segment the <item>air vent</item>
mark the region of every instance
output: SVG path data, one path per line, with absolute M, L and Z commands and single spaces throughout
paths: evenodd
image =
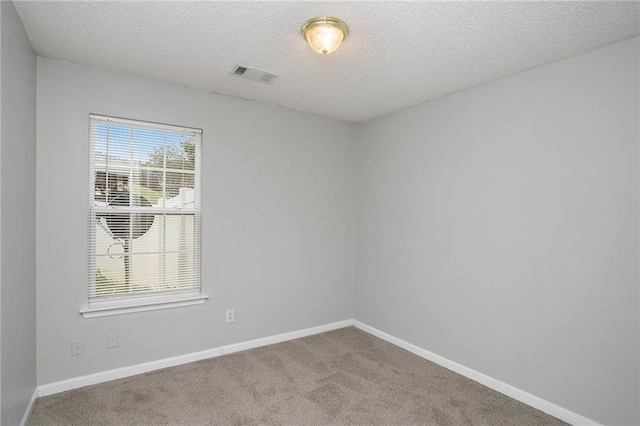
M 238 67 L 234 70 L 234 74 L 239 75 L 243 75 L 247 70 L 247 68 L 239 66 L 236 66 Z
M 268 84 L 272 82 L 278 77 L 278 74 L 273 73 L 266 71 L 240 65 L 236 65 L 236 66 L 231 73 L 231 75 L 254 81 L 260 82 Z

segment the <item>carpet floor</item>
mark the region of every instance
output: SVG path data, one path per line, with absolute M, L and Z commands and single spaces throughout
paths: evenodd
M 73 390 L 38 399 L 29 421 L 29 426 L 52 425 L 247 425 L 265 424 L 294 425 L 483 425 L 491 426 L 566 425 L 559 420 L 353 327 L 349 327 L 316 335 Z

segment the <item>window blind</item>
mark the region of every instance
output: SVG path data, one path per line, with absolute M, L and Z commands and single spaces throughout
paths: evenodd
M 202 135 L 201 130 L 95 115 L 90 115 L 90 156 L 88 226 L 89 241 L 88 294 L 89 303 L 153 295 L 200 291 L 200 154 Z

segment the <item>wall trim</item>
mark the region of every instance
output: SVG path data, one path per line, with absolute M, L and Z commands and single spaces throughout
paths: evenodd
M 282 342 L 350 326 L 354 323 L 353 319 L 342 321 L 295 331 L 223 346 L 206 350 L 120 368 L 86 375 L 38 386 L 36 397 L 50 395 L 74 389 L 141 374 L 165 368 L 202 360 L 249 349 Z
M 165 368 L 176 366 L 222 355 L 221 347 L 197 352 L 178 356 L 144 363 L 105 371 L 82 376 L 38 386 L 39 396 L 46 396 L 74 389 L 127 377 Z
M 315 327 L 281 334 L 257 339 L 224 346 L 221 347 L 223 355 L 269 345 L 321 333 L 347 327 L 354 325 L 354 319 L 350 319 Z
M 601 424 L 520 389 L 460 364 L 403 340 L 354 319 L 354 326 L 359 329 L 406 350 L 414 354 L 470 379 L 503 394 L 526 404 L 543 412 L 575 426 L 602 426 Z
M 35 402 L 39 396 L 38 388 L 36 387 L 33 392 L 32 396 L 28 404 L 21 422 L 19 426 L 26 426 L 33 410 L 35 405 Z
M 350 319 L 328 324 L 256 339 L 222 346 L 206 350 L 130 366 L 82 376 L 38 386 L 35 390 L 24 416 L 21 425 L 26 425 L 37 398 L 91 385 L 97 384 L 161 369 L 166 368 L 264 346 L 283 342 L 350 326 L 354 326 L 359 329 L 397 346 L 510 397 L 575 426 L 602 426 L 601 424 L 520 389 L 398 338 L 354 319 Z

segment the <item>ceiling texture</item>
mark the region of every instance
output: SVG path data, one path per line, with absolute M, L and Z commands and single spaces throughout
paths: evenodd
M 134 2 L 116 1 L 94 2 L 62 2 L 16 1 L 16 7 L 36 52 L 41 55 L 131 75 L 141 76 L 181 86 L 273 104 L 351 122 L 362 122 L 394 111 L 489 82 L 640 34 L 640 2 L 450 2 L 282 1 Z M 320 55 L 311 50 L 299 32 L 304 21 L 315 16 L 335 16 L 348 23 L 350 34 L 339 50 L 329 55 Z M 230 74 L 236 63 L 280 74 L 270 85 L 235 77 Z

